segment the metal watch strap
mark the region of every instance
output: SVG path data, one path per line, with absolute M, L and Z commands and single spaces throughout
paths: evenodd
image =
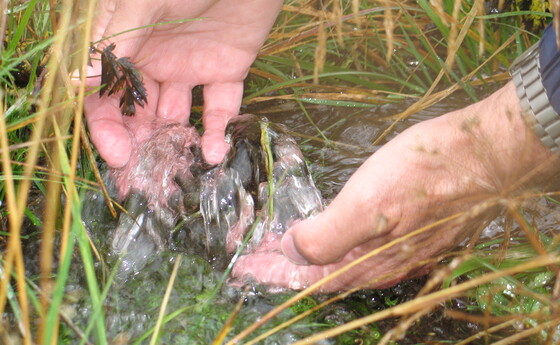
M 520 100 L 520 106 L 523 113 L 529 115 L 535 132 L 542 142 L 555 153 L 560 152 L 560 115 L 555 111 L 550 103 L 542 82 L 540 71 L 539 53 L 540 53 L 538 42 L 516 59 L 511 66 L 509 70 L 516 88 L 517 95 Z

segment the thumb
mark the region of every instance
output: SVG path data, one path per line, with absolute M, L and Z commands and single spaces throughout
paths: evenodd
M 282 236 L 281 247 L 284 254 L 289 260 L 297 264 L 308 264 L 323 265 L 338 262 L 352 249 L 372 239 L 386 234 L 390 227 L 388 218 L 372 209 L 372 201 L 353 197 L 352 193 L 347 193 L 343 190 L 339 196 L 320 214 L 315 217 L 304 220 L 295 224 Z

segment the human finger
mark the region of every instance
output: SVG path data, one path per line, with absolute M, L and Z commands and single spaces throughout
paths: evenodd
M 298 290 L 306 288 L 343 268 L 345 272 L 340 272 L 326 281 L 318 288 L 317 292 L 336 292 L 360 286 L 364 288 L 383 288 L 393 285 L 407 276 L 407 270 L 394 265 L 405 265 L 399 260 L 390 261 L 392 257 L 385 256 L 377 261 L 368 261 L 356 266 L 344 269 L 349 263 L 366 253 L 362 251 L 356 251 L 353 255 L 349 255 L 342 261 L 335 264 L 319 265 L 299 265 L 290 261 L 281 253 L 277 251 L 256 250 L 252 253 L 240 256 L 233 267 L 231 284 L 243 284 L 249 281 L 255 281 L 260 284 L 278 288 L 288 288 Z
M 246 281 L 255 280 L 260 284 L 280 288 L 288 288 L 296 290 L 302 290 L 323 277 L 323 269 L 318 266 L 305 266 L 297 265 L 289 261 L 280 252 L 257 252 L 239 257 L 233 268 L 232 275 L 235 282 L 245 283 Z
M 93 143 L 96 147 L 101 155 L 111 167 L 122 167 L 128 162 L 132 147 L 133 137 L 136 142 L 143 141 L 150 135 L 153 130 L 154 121 L 152 121 L 155 116 L 159 92 L 159 84 L 154 80 L 146 78 L 144 83 L 149 100 L 143 107 L 137 104 L 135 106 L 136 114 L 132 117 L 128 117 L 126 122 L 120 107 L 121 90 L 112 96 L 105 95 L 101 97 L 96 93 L 87 97 L 85 101 L 85 112 Z
M 99 153 L 110 167 L 117 168 L 124 166 L 128 161 L 131 153 L 132 141 L 129 132 L 125 126 L 118 105 L 118 99 L 99 98 L 97 95 L 91 95 L 86 98 L 85 105 L 86 117 L 90 131 L 91 138 Z
M 229 145 L 225 141 L 225 129 L 229 120 L 238 114 L 241 104 L 243 89 L 243 85 L 242 81 L 231 82 L 215 83 L 204 86 L 204 102 L 203 119 L 204 133 L 202 137 L 202 150 L 206 161 L 212 164 L 220 163 L 229 149 Z
M 187 123 L 190 115 L 192 98 L 191 87 L 183 83 L 166 82 L 166 83 L 161 84 L 159 98 L 157 108 L 157 116 L 175 122 L 183 124 Z

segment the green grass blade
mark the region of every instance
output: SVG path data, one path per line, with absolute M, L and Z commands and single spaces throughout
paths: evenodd
M 49 345 L 54 343 L 58 343 L 57 339 L 54 339 L 56 329 L 58 329 L 59 316 L 58 316 L 65 293 L 65 287 L 68 280 L 69 270 L 71 265 L 73 249 L 74 249 L 76 227 L 80 226 L 79 222 L 73 222 L 72 227 L 73 231 L 69 233 L 68 246 L 66 252 L 59 265 L 59 269 L 56 276 L 55 286 L 52 295 L 47 313 L 45 330 L 42 341 L 44 345 Z
M 22 37 L 24 33 L 29 22 L 30 18 L 34 11 L 35 7 L 37 4 L 38 0 L 30 0 L 27 4 L 26 10 L 21 18 L 15 31 L 13 35 L 8 42 L 8 52 L 10 53 L 14 52 Z
M 99 303 L 92 306 L 93 310 L 91 314 L 91 319 L 86 328 L 83 338 L 79 345 L 84 345 L 90 333 L 98 322 L 99 318 L 103 318 L 104 305 L 103 303 Z M 120 266 L 120 259 L 114 266 L 110 274 L 104 287 L 100 297 L 100 301 L 105 301 Z
M 169 281 L 159 310 L 159 315 L 150 341 L 150 345 L 156 345 L 157 341 L 159 337 L 161 327 L 165 318 L 165 314 L 166 310 L 173 287 L 174 282 L 177 276 L 178 269 L 181 263 L 183 255 L 179 254 L 176 259 Z

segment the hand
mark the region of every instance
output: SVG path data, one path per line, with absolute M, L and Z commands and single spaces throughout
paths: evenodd
M 287 231 L 281 239 L 262 245 L 253 253 L 239 258 L 233 270 L 233 276 L 237 279 L 251 278 L 262 284 L 299 289 L 306 287 L 366 254 L 398 239 L 402 241 L 359 264 L 321 287 L 322 291 L 337 291 L 359 286 L 373 288 L 391 285 L 407 277 L 423 274 L 427 271 L 420 263 L 457 246 L 460 242 L 470 235 L 482 217 L 513 194 L 532 170 L 541 169 L 534 177 L 549 175 L 558 168 L 558 162 L 531 132 L 520 114 L 519 103 L 512 82 L 483 101 L 466 108 L 413 126 L 382 147 L 360 167 L 325 211 L 316 217 L 299 222 Z M 417 230 L 457 214 L 456 219 L 425 230 L 409 238 L 402 238 Z
M 122 167 L 128 162 L 132 145 L 148 136 L 160 120 L 187 123 L 190 113 L 192 87 L 203 85 L 204 100 L 202 150 L 208 163 L 219 163 L 229 148 L 224 141 L 225 126 L 230 118 L 238 114 L 242 99 L 243 82 L 282 5 L 282 0 L 219 0 L 209 1 L 187 0 L 148 1 L 122 0 L 99 0 L 92 35 L 93 42 L 126 30 L 156 23 L 188 18 L 201 18 L 195 21 L 158 26 L 132 31 L 100 42 L 99 49 L 116 42 L 115 56 L 128 57 L 142 73 L 148 96 L 148 102 L 144 108 L 137 107 L 135 118 L 123 118 L 119 106 L 119 99 L 115 96 L 99 98 L 97 94 L 87 97 L 85 105 L 87 119 L 93 141 L 101 155 L 111 167 Z M 100 63 L 97 59 L 88 74 L 98 76 L 88 80 L 88 85 L 100 85 Z

